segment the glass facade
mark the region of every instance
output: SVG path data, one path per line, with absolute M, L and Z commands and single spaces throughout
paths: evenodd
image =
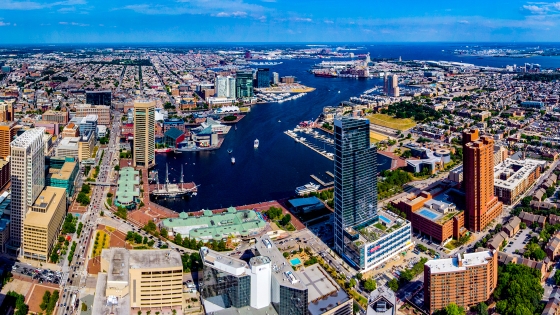
M 344 241 L 345 229 L 350 228 L 357 230 L 378 220 L 377 207 L 377 159 L 376 148 L 370 145 L 369 121 L 365 119 L 360 119 L 348 117 L 343 117 L 335 120 L 334 133 L 335 141 L 334 170 L 334 249 L 343 256 L 345 247 Z
M 270 70 L 267 68 L 259 68 L 256 75 L 257 77 L 257 88 L 263 88 L 270 87 Z
M 253 90 L 253 71 L 240 71 L 236 73 L 236 96 L 239 98 L 253 97 L 254 93 Z
M 308 310 L 308 289 L 301 290 L 294 288 L 284 286 L 280 285 L 280 297 L 279 302 L 272 303 L 279 315 L 306 315 Z
M 250 302 L 250 294 L 251 284 L 249 275 L 244 275 L 237 277 L 205 265 L 204 268 L 201 289 L 202 298 L 222 307 L 227 308 L 233 307 L 237 308 L 249 306 Z
M 112 93 L 111 91 L 87 91 L 86 94 L 86 102 L 87 104 L 96 105 L 111 105 L 111 101 Z

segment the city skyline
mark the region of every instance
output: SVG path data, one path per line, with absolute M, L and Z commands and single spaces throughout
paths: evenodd
M 4 35 L 0 43 L 5 44 L 82 43 L 140 43 L 187 42 L 383 42 L 548 42 L 558 41 L 555 36 L 560 30 L 560 2 L 502 1 L 485 2 L 475 1 L 468 6 L 456 3 L 437 1 L 428 6 L 421 3 L 410 3 L 402 0 L 400 4 L 383 2 L 375 3 L 325 1 L 320 7 L 316 4 L 281 0 L 244 1 L 240 0 L 223 0 L 217 1 L 195 0 L 164 1 L 154 4 L 140 0 L 132 1 L 126 0 L 108 4 L 100 1 L 70 0 L 51 2 L 39 0 L 33 1 L 2 0 L 0 4 L 0 29 Z

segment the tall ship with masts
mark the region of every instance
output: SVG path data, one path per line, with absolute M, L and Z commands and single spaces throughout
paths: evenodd
M 157 197 L 172 198 L 187 196 L 189 197 L 197 195 L 197 190 L 198 186 L 193 182 L 188 183 L 184 183 L 183 174 L 183 165 L 181 165 L 181 175 L 179 184 L 170 183 L 168 173 L 168 166 L 166 163 L 166 176 L 164 185 L 159 183 L 159 178 L 156 174 L 156 181 L 155 185 L 151 185 L 152 187 L 150 194 L 157 198 Z

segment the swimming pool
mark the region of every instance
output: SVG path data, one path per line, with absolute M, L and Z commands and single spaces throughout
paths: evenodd
M 379 219 L 387 224 L 390 224 L 391 222 L 392 221 L 382 215 L 379 215 Z
M 439 217 L 441 215 L 437 213 L 429 210 L 427 209 L 421 209 L 418 213 L 421 215 L 426 217 L 430 219 L 431 220 L 433 220 Z
M 293 266 L 301 265 L 301 260 L 298 258 L 294 258 L 290 260 L 290 264 Z

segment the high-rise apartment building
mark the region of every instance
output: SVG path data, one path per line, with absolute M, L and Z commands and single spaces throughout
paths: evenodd
M 81 105 L 74 106 L 76 110 L 75 117 L 85 117 L 91 115 L 97 115 L 98 119 L 97 124 L 106 126 L 110 125 L 110 106 L 102 105 L 81 104 Z
M 26 131 L 15 139 L 11 144 L 11 158 L 10 162 L 11 168 L 11 187 L 12 193 L 10 235 L 11 243 L 13 247 L 21 247 L 23 238 L 23 223 L 29 206 L 31 206 L 43 189 L 45 184 L 45 173 L 44 171 L 45 159 L 43 137 L 46 128 L 34 128 Z
M 29 259 L 37 260 L 47 262 L 48 258 L 53 246 L 57 240 L 58 234 L 66 213 L 66 189 L 54 187 L 46 187 L 39 196 L 29 208 L 23 224 L 23 233 L 22 256 Z
M 369 120 L 343 117 L 334 120 L 334 145 L 335 149 L 334 162 L 334 249 L 343 256 L 345 247 L 345 235 L 347 228 L 359 229 L 378 220 L 377 207 L 377 167 L 376 148 L 370 145 L 369 128 Z
M 280 82 L 279 75 L 280 74 L 276 72 L 272 72 L 272 83 L 276 85 Z
M 238 71 L 236 74 L 236 98 L 246 98 L 253 97 L 254 93 L 253 88 L 253 72 L 249 70 L 247 71 Z
M 10 143 L 14 138 L 16 134 L 16 130 L 15 128 L 16 122 L 0 122 L 0 158 L 6 160 L 10 154 Z
M 444 308 L 452 302 L 467 309 L 472 306 L 488 300 L 497 286 L 498 276 L 498 252 L 494 250 L 463 254 L 459 254 L 455 257 L 428 261 L 424 266 L 424 302 L 429 314 L 433 312 Z
M 384 92 L 389 96 L 398 97 L 400 94 L 398 84 L 398 75 L 394 74 L 387 74 L 385 75 L 384 86 Z
M 215 80 L 216 97 L 235 98 L 236 98 L 236 81 L 234 77 L 230 76 L 217 76 Z
M 136 166 L 148 168 L 155 165 L 155 102 L 151 101 L 134 101 L 134 130 L 133 153 L 133 166 L 136 167 Z
M 494 142 L 492 136 L 480 136 L 477 128 L 463 131 L 463 185 L 466 195 L 466 217 L 465 215 L 466 226 L 469 230 L 478 232 L 484 229 L 490 222 L 501 214 L 503 205 L 494 194 L 494 151 L 493 153 Z
M 263 88 L 270 87 L 270 72 L 269 68 L 259 68 L 256 75 L 257 77 L 257 88 Z

